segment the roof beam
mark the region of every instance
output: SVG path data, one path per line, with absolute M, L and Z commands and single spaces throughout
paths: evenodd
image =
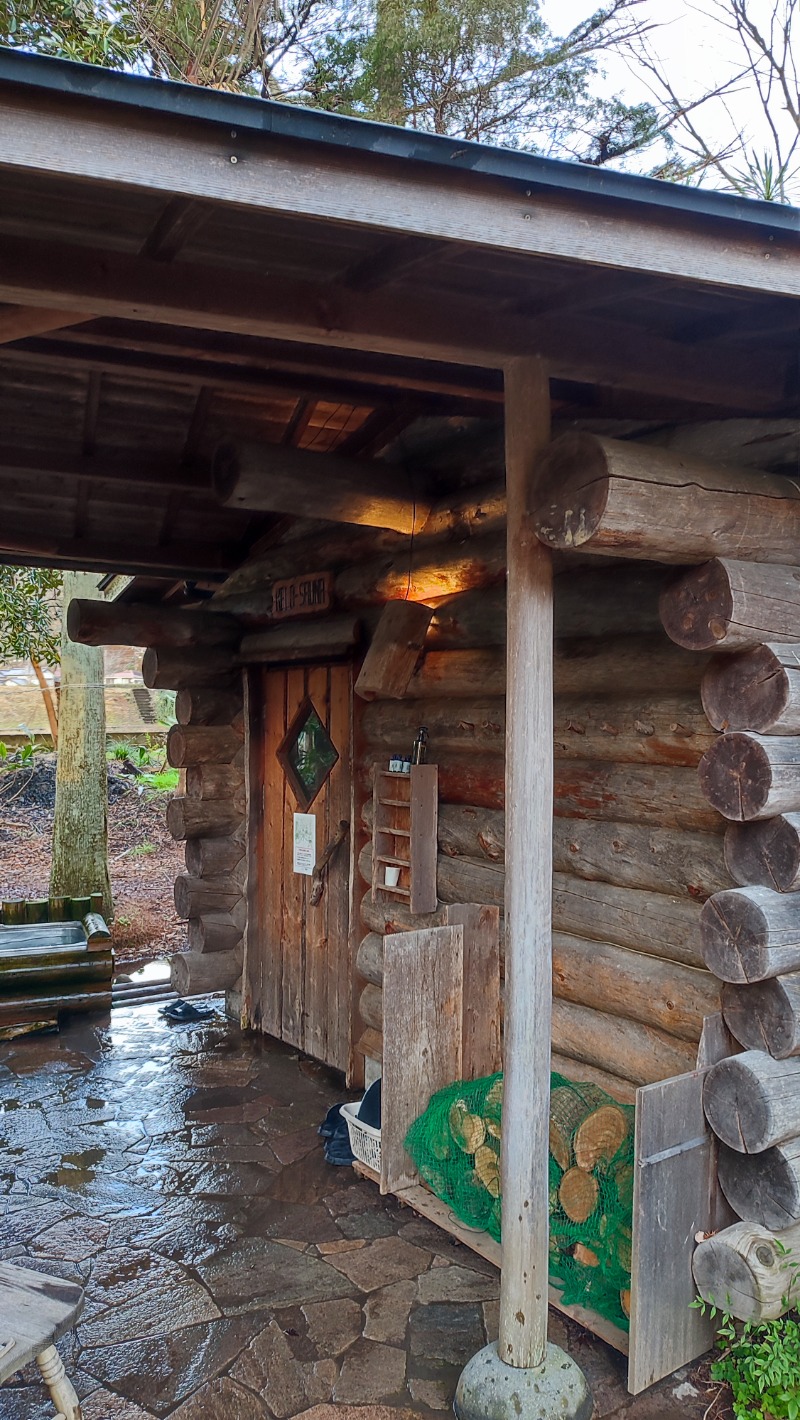
M 800 295 L 800 253 L 795 238 L 752 230 L 745 225 L 660 210 L 635 211 L 562 190 L 552 193 L 504 178 L 414 163 L 383 154 L 328 148 L 322 162 L 315 144 L 288 141 L 273 133 L 228 128 L 223 124 L 185 121 L 129 108 L 122 112 L 70 95 L 27 93 L 8 84 L 0 98 L 0 153 L 3 165 L 22 171 L 76 176 L 92 183 L 136 188 L 271 213 L 335 222 L 390 234 L 424 237 L 617 269 L 672 276 L 706 285 Z M 65 116 L 69 121 L 70 143 L 63 142 Z
M 204 493 L 197 466 L 181 468 L 174 458 L 165 458 L 148 452 L 142 456 L 72 455 L 61 452 L 0 445 L 0 475 L 25 473 L 38 474 L 44 477 L 54 477 L 74 483 L 117 483 L 156 487 L 162 490 L 175 490 L 191 493 Z M 210 479 L 207 491 L 211 495 Z
M 139 543 L 133 544 L 117 543 L 107 538 L 55 538 L 17 532 L 4 528 L 0 532 L 0 562 L 13 563 L 22 561 L 27 565 L 45 565 L 69 569 L 95 571 L 119 571 L 134 575 L 156 574 L 167 577 L 201 576 L 222 578 L 239 565 L 241 558 L 234 545 L 181 543 L 175 542 L 156 548 Z
M 89 320 L 91 316 L 84 313 L 70 312 L 58 309 L 50 310 L 45 307 L 34 305 L 30 307 L 12 306 L 0 310 L 0 345 L 8 344 L 27 337 L 37 335 Z
M 633 326 L 577 318 L 574 325 L 557 315 L 533 321 L 494 311 L 488 306 L 424 292 L 417 297 L 404 292 L 367 294 L 283 279 L 269 279 L 184 264 L 172 267 L 119 253 L 6 237 L 0 237 L 0 299 L 64 308 L 81 304 L 98 315 L 316 344 L 474 366 L 502 368 L 516 355 L 531 351 L 547 359 L 551 376 L 647 392 L 741 412 L 779 412 L 784 408 L 787 367 L 779 352 L 765 353 L 757 363 L 731 346 L 715 362 L 653 332 L 641 333 Z

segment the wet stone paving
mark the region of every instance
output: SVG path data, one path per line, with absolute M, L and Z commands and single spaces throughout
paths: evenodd
M 497 1333 L 498 1275 L 492 1266 L 346 1169 L 325 1164 L 316 1128 L 331 1104 L 343 1098 L 341 1081 L 321 1066 L 266 1038 L 243 1034 L 221 1015 L 201 1026 L 168 1025 L 151 1005 L 73 1021 L 58 1034 L 0 1044 L 0 1259 L 79 1281 L 87 1289 L 83 1316 L 58 1346 L 82 1402 L 84 1420 L 135 1420 L 167 1416 L 180 1420 L 289 1420 L 399 1420 L 406 1414 L 437 1416 L 449 1410 L 459 1372 L 469 1357 Z M 625 1389 L 623 1358 L 553 1313 L 550 1338 L 569 1349 L 590 1379 L 599 1418 L 624 1412 L 642 1420 L 702 1415 L 708 1400 L 681 1374 L 632 1402 Z M 53 1411 L 34 1366 L 0 1387 L 1 1420 L 52 1420 Z

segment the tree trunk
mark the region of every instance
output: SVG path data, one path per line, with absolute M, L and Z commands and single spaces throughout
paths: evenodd
M 57 765 L 50 894 L 74 897 L 103 894 L 103 915 L 110 921 L 113 911 L 107 852 L 107 780 L 104 681 L 104 655 L 101 649 L 76 645 L 68 638 L 65 616 L 62 637 L 60 716 L 60 737 Z M 71 597 L 96 593 L 97 577 L 93 574 L 68 572 L 64 574 L 63 606 L 68 606 Z
M 736 884 L 768 887 L 780 892 L 792 893 L 800 890 L 800 813 L 789 813 L 762 821 L 743 825 L 731 824 L 725 834 L 725 862 Z
M 781 1230 L 800 1224 L 800 1140 L 794 1139 L 783 1145 L 776 1145 L 758 1154 L 750 1155 L 719 1145 L 718 1175 L 722 1191 L 736 1214 L 744 1221 L 757 1224 L 771 1230 Z
M 690 563 L 717 556 L 789 563 L 800 562 L 800 489 L 782 476 L 709 464 L 644 444 L 606 439 L 587 433 L 568 433 L 554 440 L 538 461 L 539 493 L 534 519 L 538 535 L 548 546 L 665 562 Z
M 728 820 L 747 821 L 767 819 L 783 813 L 800 810 L 800 737 L 775 738 L 740 732 L 733 732 L 719 737 L 702 758 L 698 771 L 700 785 L 709 803 Z
M 758 1321 L 778 1318 L 796 1302 L 800 1279 L 800 1272 L 787 1267 L 787 1253 L 791 1264 L 800 1259 L 800 1227 L 794 1227 L 776 1239 L 766 1229 L 740 1221 L 699 1244 L 693 1256 L 693 1273 L 700 1297 L 742 1321 Z
M 703 906 L 700 918 L 702 956 L 707 966 L 720 980 L 741 984 L 760 981 L 800 969 L 800 898 L 794 895 L 782 895 L 763 887 L 746 887 L 727 890 L 716 894 Z
M 800 1136 L 800 1060 L 777 1061 L 764 1052 L 752 1050 L 723 1060 L 711 1068 L 705 1079 L 703 1104 L 707 1119 L 718 1138 L 731 1148 L 741 1153 L 755 1154 Z
M 721 655 L 713 658 L 704 674 L 701 691 L 704 710 L 711 724 L 718 730 L 747 730 L 780 736 L 800 734 L 800 646 L 765 644 L 733 656 Z
M 747 649 L 764 642 L 785 643 L 800 641 L 800 570 L 792 566 L 772 566 L 727 559 L 716 559 L 685 573 L 664 590 L 660 603 L 661 619 L 668 636 L 679 645 L 694 651 Z
M 735 1039 L 746 1049 L 763 1050 L 780 1060 L 800 1054 L 800 971 L 741 986 L 727 982 L 722 989 L 722 1005 L 725 1022 Z

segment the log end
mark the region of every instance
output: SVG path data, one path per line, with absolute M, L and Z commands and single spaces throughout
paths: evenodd
M 795 891 L 800 877 L 800 833 L 795 815 L 787 816 L 780 815 L 761 822 L 747 825 L 731 824 L 726 831 L 724 851 L 726 865 L 734 881 L 743 886 L 750 885 L 764 886 L 782 893 Z
M 659 608 L 662 624 L 671 640 L 684 648 L 697 651 L 714 649 L 725 637 L 732 617 L 733 605 L 728 576 L 722 563 L 717 559 L 683 573 L 670 583 L 661 594 Z
M 768 933 L 768 926 L 765 915 L 752 888 L 724 889 L 710 897 L 703 906 L 700 916 L 701 950 L 706 966 L 721 981 L 741 985 L 761 980 L 768 972 L 768 963 L 763 959 Z
M 760 1154 L 772 1142 L 767 1136 L 770 1112 L 761 1081 L 763 1066 L 772 1064 L 769 1057 L 758 1051 L 749 1051 L 739 1055 L 726 1058 L 710 1069 L 705 1078 L 703 1092 L 703 1108 L 710 1127 L 721 1142 L 740 1154 Z
M 722 1312 L 729 1312 L 741 1320 L 757 1320 L 763 1315 L 755 1294 L 756 1285 L 751 1268 L 746 1260 L 727 1244 L 723 1233 L 699 1243 L 693 1256 L 692 1267 L 696 1287 L 702 1299 Z
M 720 730 L 747 730 L 766 733 L 779 719 L 786 707 L 789 695 L 789 683 L 787 674 L 772 650 L 765 644 L 734 656 L 719 655 L 713 658 L 706 670 L 701 685 L 701 696 L 705 714 L 714 728 Z
M 601 442 L 593 435 L 585 433 L 567 433 L 552 441 L 543 452 L 537 462 L 534 479 L 538 499 L 532 513 L 538 539 L 550 546 L 565 549 L 577 548 L 590 541 L 597 531 L 608 501 L 608 464 Z
M 759 818 L 766 807 L 772 785 L 772 771 L 768 756 L 762 745 L 750 735 L 740 732 L 732 732 L 721 736 L 704 754 L 698 766 L 699 781 L 703 794 L 714 809 L 730 821 L 745 822 Z
M 743 1220 L 774 1231 L 781 1231 L 800 1223 L 800 1192 L 795 1172 L 781 1149 L 773 1147 L 756 1156 L 745 1156 L 720 1144 L 718 1156 L 718 1176 L 721 1190 L 734 1212 Z

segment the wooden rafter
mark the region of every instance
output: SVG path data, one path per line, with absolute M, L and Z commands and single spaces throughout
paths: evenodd
M 166 325 L 178 325 L 434 360 L 473 366 L 502 368 L 514 356 L 533 347 L 546 357 L 553 375 L 659 394 L 734 409 L 768 411 L 781 407 L 787 370 L 779 351 L 766 353 L 755 368 L 750 354 L 728 347 L 723 369 L 678 343 L 619 323 L 596 322 L 585 316 L 573 324 L 559 316 L 532 322 L 492 311 L 491 305 L 403 293 L 370 295 L 318 287 L 286 279 L 272 281 L 251 277 L 243 284 L 239 274 L 182 264 L 169 269 L 125 255 L 2 237 L 0 241 L 0 298 L 69 307 L 82 302 L 100 315 L 138 318 Z
M 41 306 L 30 306 L 10 305 L 0 310 L 0 345 L 6 345 L 27 337 L 37 335 L 91 319 L 90 315 L 58 309 L 49 310 Z
M 185 244 L 209 218 L 213 210 L 209 204 L 181 197 L 176 197 L 168 201 L 157 221 L 140 249 L 141 255 L 154 261 L 171 262 Z

